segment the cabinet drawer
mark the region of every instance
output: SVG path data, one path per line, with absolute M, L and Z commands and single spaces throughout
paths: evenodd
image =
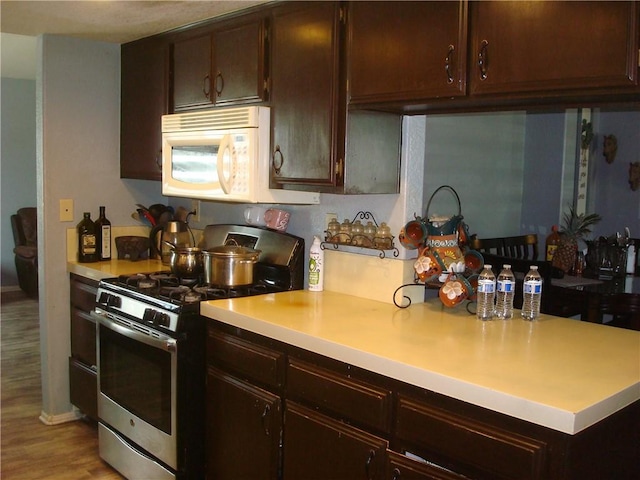
M 81 362 L 90 366 L 97 366 L 96 353 L 96 326 L 95 322 L 88 313 L 73 307 L 71 309 L 71 352 L 72 356 Z
M 69 362 L 70 402 L 74 405 L 83 413 L 92 419 L 97 420 L 97 372 L 78 362 L 74 359 L 70 357 Z
M 275 388 L 281 388 L 284 382 L 284 354 L 238 338 L 209 328 L 207 343 L 207 357 L 209 363 L 221 365 L 245 378 L 251 379 Z
M 96 301 L 97 289 L 97 282 L 86 279 L 86 280 L 76 275 L 71 275 L 70 284 L 70 298 L 71 304 L 78 308 L 87 312 L 93 310 Z
M 420 449 L 420 454 L 433 453 L 438 457 L 452 460 L 459 465 L 467 465 L 473 469 L 478 469 L 494 477 L 520 479 L 539 479 L 545 476 L 546 443 L 494 427 L 433 407 L 421 402 L 399 395 L 396 423 L 396 433 L 401 449 L 411 450 L 415 448 Z
M 387 453 L 387 459 L 386 478 L 392 480 L 468 480 L 468 477 L 460 475 L 450 470 L 439 467 L 437 465 L 421 462 L 389 450 Z
M 287 395 L 348 420 L 352 420 L 356 422 L 385 432 L 389 431 L 392 397 L 391 391 L 353 378 L 345 376 L 299 360 L 291 357 L 288 365 L 287 374 Z

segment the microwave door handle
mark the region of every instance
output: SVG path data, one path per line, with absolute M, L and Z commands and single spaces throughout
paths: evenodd
M 222 189 L 225 194 L 230 194 L 230 184 L 229 180 L 224 175 L 224 153 L 228 148 L 229 152 L 230 162 L 233 162 L 232 156 L 232 152 L 231 145 L 232 147 L 231 138 L 229 134 L 222 136 L 218 150 L 217 161 L 216 160 L 218 177 Z

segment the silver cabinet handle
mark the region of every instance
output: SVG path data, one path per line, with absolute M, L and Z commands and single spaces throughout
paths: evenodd
M 452 55 L 455 51 L 455 47 L 453 45 L 449 45 L 448 50 L 448 52 L 445 59 L 445 70 L 447 78 L 447 84 L 451 84 L 455 81 L 451 72 L 451 67 Z
M 481 44 L 480 50 L 478 54 L 478 65 L 480 73 L 480 79 L 484 81 L 487 77 L 488 67 L 488 47 L 489 43 L 487 40 L 483 40 Z

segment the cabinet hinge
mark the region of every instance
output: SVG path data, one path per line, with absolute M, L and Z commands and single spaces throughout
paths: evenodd
M 340 180 L 343 176 L 344 166 L 344 160 L 345 159 L 341 158 L 336 161 L 336 170 L 335 168 L 336 174 L 336 179 L 340 178 Z
M 342 24 L 346 24 L 346 16 L 347 16 L 346 12 L 346 8 L 344 5 L 339 7 L 339 19 Z

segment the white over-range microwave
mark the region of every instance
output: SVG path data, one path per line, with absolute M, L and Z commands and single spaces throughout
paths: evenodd
M 270 108 L 261 106 L 235 107 L 167 115 L 162 116 L 162 195 L 210 200 L 248 203 L 319 204 L 319 193 L 269 188 L 269 176 L 271 165 L 270 132 Z

